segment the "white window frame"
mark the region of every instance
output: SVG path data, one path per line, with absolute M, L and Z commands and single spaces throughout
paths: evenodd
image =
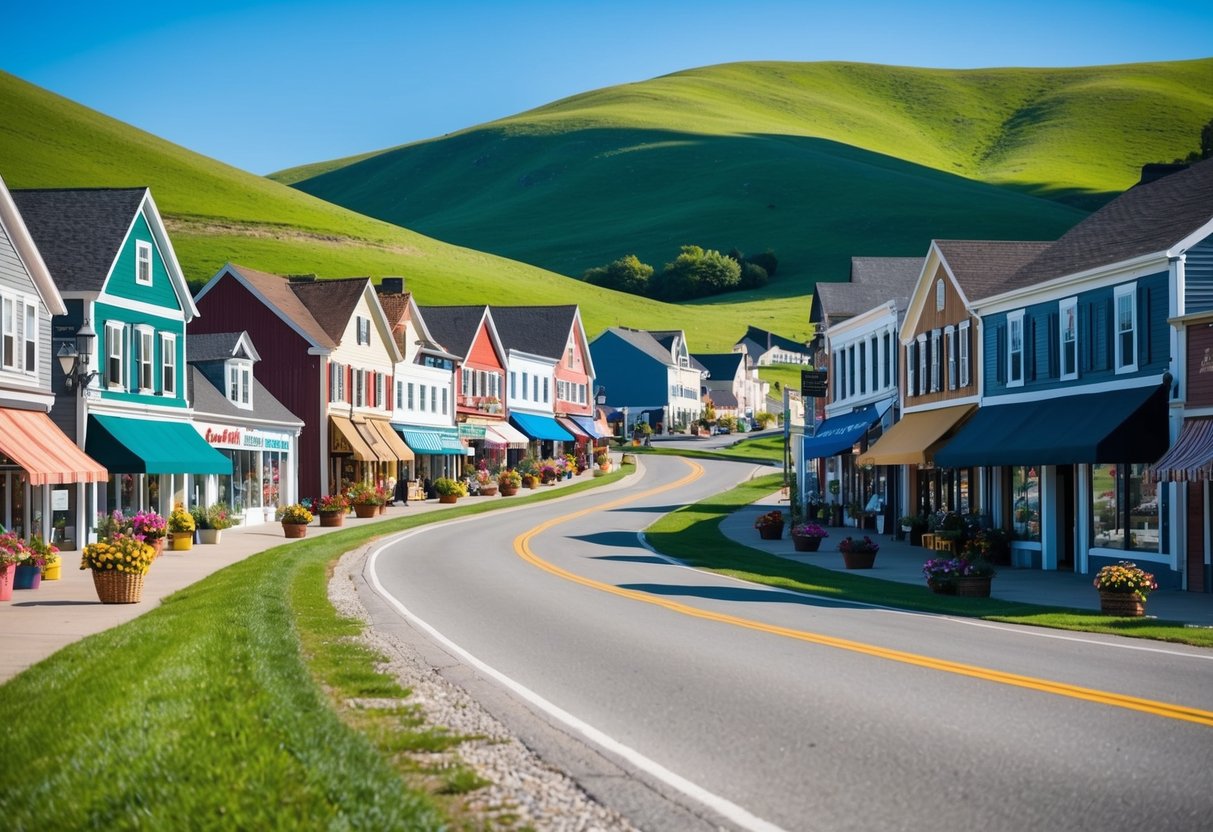
M 918 387 L 919 395 L 929 392 L 929 380 L 927 358 L 927 333 L 922 333 L 917 336 L 917 347 L 918 353 L 917 357 L 918 369 Z
M 153 271 L 152 246 L 150 242 L 136 239 L 135 244 L 136 255 L 135 260 L 135 281 L 137 285 L 148 286 L 153 285 Z M 146 280 L 142 275 L 146 264 Z
M 161 389 L 163 395 L 175 399 L 177 390 L 176 379 L 177 366 L 176 361 L 176 337 L 175 333 L 161 332 L 159 336 Z
M 931 393 L 942 391 L 942 352 L 941 348 L 942 338 L 941 330 L 935 329 L 931 331 L 931 362 L 930 366 L 931 380 Z
M 121 321 L 106 321 L 105 326 L 105 345 L 106 353 L 103 379 L 105 388 L 109 390 L 126 391 L 126 357 L 125 353 L 126 327 Z M 117 372 L 111 375 L 111 361 L 116 361 Z M 111 377 L 116 374 L 116 380 Z
M 936 284 L 936 311 L 943 311 L 945 307 L 946 296 L 946 292 L 943 278 L 938 278 Z
M 18 370 L 18 350 L 16 300 L 6 295 L 0 298 L 0 366 L 7 370 Z
M 944 328 L 944 342 L 947 353 L 947 389 L 951 391 L 957 389 L 958 381 L 957 348 L 956 330 L 954 326 L 949 325 Z
M 1077 297 L 1072 297 L 1059 301 L 1059 319 L 1058 368 L 1060 380 L 1076 380 L 1079 374 L 1078 367 L 1079 362 L 1078 345 L 1078 306 Z M 1067 371 L 1066 365 L 1067 325 L 1067 312 L 1071 313 L 1073 324 L 1072 336 L 1073 356 L 1073 366 Z
M 1006 387 L 1023 387 L 1026 375 L 1024 360 L 1026 354 L 1025 347 L 1024 321 L 1025 310 L 1021 309 L 1007 314 L 1007 348 Z M 1014 365 L 1013 357 L 1017 352 L 1019 356 L 1019 375 L 1016 379 L 1012 372 Z M 1014 350 L 1014 334 L 1017 329 L 1019 334 L 1019 350 Z
M 550 403 L 550 390 L 549 379 L 545 376 L 543 379 L 543 403 Z
M 36 374 L 38 369 L 38 305 L 26 299 L 23 303 L 23 371 L 28 374 Z
M 1116 374 L 1130 373 L 1138 371 L 1138 331 L 1136 282 L 1115 287 L 1113 316 Z M 1120 307 L 1122 298 L 1128 298 L 1130 304 L 1131 318 L 1132 346 L 1133 354 L 1131 362 L 1126 361 L 1122 349 L 1122 331 L 1120 325 Z
M 394 398 L 395 404 L 394 410 L 403 410 L 403 382 L 399 380 L 395 380 L 395 394 Z
M 438 413 L 437 400 L 437 385 L 430 385 L 430 412 L 434 413 Z
M 408 382 L 407 387 L 406 409 L 413 412 L 416 408 L 415 403 L 415 382 Z
M 448 414 L 448 391 L 446 387 L 441 388 L 441 404 L 442 408 L 441 412 L 444 416 Z
M 916 343 L 912 341 L 910 344 L 906 344 L 904 348 L 906 356 L 905 358 L 906 374 L 906 396 L 909 397 L 917 395 L 916 384 L 917 363 L 911 360 L 911 347 Z
M 137 388 L 139 393 L 146 394 L 154 393 L 155 378 L 154 371 L 154 347 L 155 341 L 153 328 L 146 325 L 136 325 L 134 329 L 138 344 L 137 369 Z
M 970 322 L 966 321 L 960 324 L 958 328 L 958 339 L 959 343 L 958 356 L 958 383 L 960 388 L 968 387 L 972 383 L 971 374 L 970 351 Z

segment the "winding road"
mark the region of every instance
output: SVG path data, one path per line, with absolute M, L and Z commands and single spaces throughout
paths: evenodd
M 673 564 L 644 548 L 637 533 L 668 511 L 727 489 L 754 473 L 754 465 L 649 456 L 637 477 L 567 499 L 424 527 L 386 541 L 368 559 L 364 574 L 377 596 L 373 623 L 428 646 L 435 661 L 547 759 L 642 829 L 919 830 L 1193 830 L 1213 828 L 1213 652 L 1182 646 L 992 624 L 834 601 L 762 587 Z

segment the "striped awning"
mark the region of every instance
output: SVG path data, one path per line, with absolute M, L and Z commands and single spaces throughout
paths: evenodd
M 581 443 L 587 442 L 592 437 L 573 420 L 566 416 L 557 416 L 557 422 L 572 434 L 576 442 Z
M 74 444 L 50 418 L 45 412 L 0 408 L 0 455 L 7 457 L 26 471 L 30 484 L 35 486 L 79 482 L 104 482 L 108 476 L 107 470 Z
M 1148 476 L 1155 481 L 1208 481 L 1213 479 L 1213 417 L 1185 419 L 1176 443 L 1148 471 Z

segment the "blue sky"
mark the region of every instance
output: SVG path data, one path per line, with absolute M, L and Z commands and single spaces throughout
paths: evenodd
M 187 147 L 256 173 L 382 148 L 448 133 L 591 89 L 644 79 L 693 67 L 741 60 L 841 60 L 926 67 L 1071 66 L 1213 57 L 1213 4 L 1207 0 L 1131 0 L 908 3 L 882 0 L 699 2 L 473 2 L 265 2 L 155 3 L 133 0 L 122 5 L 57 3 L 52 0 L 7 10 L 1 69 Z

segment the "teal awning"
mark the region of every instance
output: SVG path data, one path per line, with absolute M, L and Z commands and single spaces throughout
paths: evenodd
M 513 412 L 510 416 L 510 420 L 516 427 L 533 440 L 545 440 L 567 442 L 574 442 L 574 437 L 551 416 Z
M 392 426 L 400 433 L 406 444 L 417 454 L 442 455 L 466 455 L 467 451 L 460 438 L 456 428 L 445 428 L 396 425 Z
M 980 466 L 1152 463 L 1165 453 L 1169 444 L 1166 390 L 1162 385 L 1151 385 L 1084 395 L 1061 396 L 1005 405 L 982 405 L 949 442 L 934 454 L 934 465 L 947 468 Z
M 131 418 L 113 415 L 90 415 L 86 445 L 86 453 L 106 467 L 112 473 L 178 474 L 232 474 L 231 460 L 208 444 L 190 423 Z

